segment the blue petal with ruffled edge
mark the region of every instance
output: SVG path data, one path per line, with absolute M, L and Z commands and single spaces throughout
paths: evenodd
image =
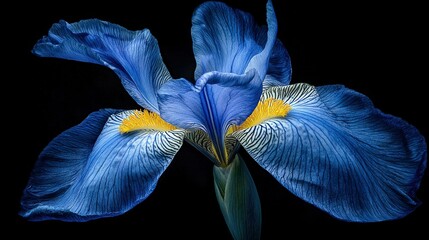
M 262 99 L 272 97 L 283 100 L 291 105 L 292 109 L 284 119 L 279 118 L 266 121 L 256 126 L 238 132 L 234 134 L 249 153 L 261 166 L 269 172 L 284 186 L 296 195 L 336 217 L 345 220 L 363 222 L 378 221 L 401 218 L 415 209 L 419 203 L 415 196 L 426 166 L 427 150 L 425 140 L 415 128 L 401 119 L 383 113 L 374 107 L 369 99 L 363 95 L 341 86 L 328 86 L 317 89 L 304 83 L 283 87 L 273 87 L 263 93 Z
M 262 79 L 284 84 L 289 84 L 291 73 L 291 65 L 289 55 L 279 40 L 276 39 L 277 29 L 277 22 L 271 1 L 267 2 L 267 18 L 268 28 L 258 26 L 251 15 L 242 11 L 231 8 L 224 3 L 216 2 L 209 2 L 201 4 L 194 13 L 192 20 L 192 31 L 193 47 L 197 65 L 195 72 L 195 78 L 198 79 L 204 74 L 212 71 L 242 74 L 254 67 Z
M 95 19 L 92 19 L 70 24 L 64 21 L 54 24 L 51 28 L 48 34 L 37 42 L 33 49 L 33 53 L 42 57 L 54 57 L 98 64 L 106 66 L 113 70 L 120 78 L 123 85 L 128 92 L 139 105 L 153 112 L 158 113 L 158 108 L 156 96 L 156 92 L 163 83 L 171 79 L 170 75 L 162 60 L 157 41 L 147 29 L 140 31 L 130 31 L 118 25 Z
M 94 146 L 95 135 L 100 131 L 100 127 L 108 115 L 103 112 L 101 118 L 96 115 L 92 115 L 80 125 L 67 131 L 54 140 L 42 154 L 24 194 L 22 203 L 23 209 L 21 215 L 32 220 L 41 220 L 54 219 L 66 221 L 85 221 L 98 218 L 120 215 L 148 197 L 155 187 L 160 176 L 170 163 L 182 144 L 184 131 L 180 130 L 161 132 L 150 130 L 121 134 L 118 129 L 123 120 L 134 111 L 127 111 L 110 116 Z M 89 137 L 83 132 L 89 130 Z

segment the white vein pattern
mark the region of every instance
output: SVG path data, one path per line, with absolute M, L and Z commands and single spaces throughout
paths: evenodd
M 110 117 L 100 135 L 86 164 L 75 183 L 63 194 L 40 205 L 30 212 L 35 215 L 55 209 L 56 215 L 51 216 L 54 220 L 56 216 L 69 215 L 68 220 L 88 220 L 96 218 L 121 214 L 147 198 L 154 189 L 160 176 L 168 166 L 182 144 L 184 135 L 184 130 L 177 130 L 161 132 L 152 130 L 146 131 L 138 131 L 127 134 L 119 133 L 118 128 L 123 119 L 127 118 L 133 111 L 126 111 Z
M 298 196 L 339 218 L 354 221 L 378 221 L 397 218 L 411 211 L 419 204 L 415 197 L 416 185 L 423 173 L 425 152 L 419 151 L 426 148 L 424 141 L 415 128 L 396 117 L 384 114 L 377 110 L 365 96 L 343 87 L 334 87 L 329 91 L 319 90 L 325 95 L 319 95 L 315 87 L 305 84 L 297 84 L 288 86 L 267 89 L 262 98 L 275 97 L 291 104 L 292 109 L 285 118 L 275 118 L 253 127 L 234 133 L 242 145 L 257 162 L 270 173 L 284 186 Z M 330 92 L 329 101 L 324 101 L 326 92 Z

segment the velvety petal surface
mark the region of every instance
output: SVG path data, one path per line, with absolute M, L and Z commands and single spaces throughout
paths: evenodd
M 171 79 L 170 75 L 162 60 L 157 41 L 147 29 L 139 31 L 130 31 L 118 25 L 95 19 L 90 19 L 70 24 L 65 21 L 61 21 L 53 25 L 49 31 L 48 35 L 39 40 L 33 48 L 33 53 L 42 57 L 53 57 L 92 63 L 103 65 L 109 67 L 119 76 L 124 87 L 139 105 L 152 111 L 158 113 L 158 108 L 156 96 L 156 92 L 163 83 Z
M 98 128 L 90 128 L 94 121 L 92 115 L 80 125 L 67 131 L 58 137 L 45 149 L 40 158 L 24 194 L 21 215 L 32 220 L 39 220 L 54 219 L 66 221 L 84 221 L 104 217 L 115 216 L 125 212 L 148 197 L 154 189 L 159 178 L 183 143 L 184 130 L 177 130 L 161 132 L 152 130 L 137 131 L 125 134 L 121 134 L 118 129 L 123 120 L 134 111 L 125 111 L 111 116 L 108 120 L 104 113 L 96 122 Z M 102 131 L 100 130 L 101 120 L 106 122 Z M 85 136 L 87 131 L 93 131 L 90 137 Z M 96 133 L 100 133 L 94 145 Z
M 285 118 L 279 118 L 268 120 L 256 126 L 234 133 L 240 142 L 253 158 L 285 187 L 301 198 L 338 218 L 351 221 L 365 222 L 378 221 L 401 218 L 415 209 L 419 204 L 416 195 L 426 165 L 427 149 L 425 141 L 416 128 L 399 118 L 386 114 L 375 108 L 367 97 L 343 86 L 329 86 L 317 88 L 303 83 L 288 86 L 268 88 L 263 94 L 262 99 L 273 97 L 282 100 L 291 105 L 292 109 Z

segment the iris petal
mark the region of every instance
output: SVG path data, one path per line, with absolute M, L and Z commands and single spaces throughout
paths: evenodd
M 95 143 L 105 124 L 110 116 L 121 110 L 103 109 L 96 112 L 91 113 L 82 123 L 65 131 L 50 142 L 40 155 L 33 170 L 32 174 L 23 195 L 22 202 L 22 206 L 24 214 L 34 208 L 42 202 L 58 197 L 73 185 L 78 177 L 80 172 L 86 164 L 89 156 Z
M 266 41 L 263 50 L 259 53 L 253 56 L 248 65 L 245 71 L 247 71 L 253 68 L 257 70 L 258 74 L 264 79 L 266 74 L 269 62 L 272 52 L 275 42 L 276 44 L 277 26 L 277 21 L 274 10 L 271 0 L 268 0 L 266 7 L 267 9 L 267 16 L 266 18 L 268 26 Z
M 292 70 L 291 61 L 288 53 L 286 49 L 281 42 L 277 40 L 272 50 L 272 54 L 269 63 L 266 76 L 263 82 L 264 87 L 284 85 L 289 85 L 291 78 L 292 74 Z
M 148 197 L 155 188 L 157 181 L 181 146 L 183 141 L 184 131 L 178 130 L 160 132 L 152 130 L 121 134 L 118 129 L 123 119 L 129 116 L 134 111 L 126 111 L 111 116 L 105 125 L 95 144 L 81 147 L 78 144 L 83 137 L 78 134 L 81 128 L 74 129 L 65 133 L 55 140 L 45 151 L 51 154 L 42 154 L 41 159 L 24 193 L 22 216 L 35 220 L 56 219 L 66 221 L 84 221 L 104 217 L 115 216 L 125 212 Z M 73 171 L 73 178 L 69 180 L 62 180 L 58 178 L 68 176 L 68 171 Z M 80 147 L 84 153 L 77 161 L 73 159 L 75 153 L 79 154 Z M 65 183 L 59 188 L 55 187 L 53 182 Z M 70 147 L 77 143 L 77 147 Z M 90 123 L 84 122 L 84 126 Z M 54 151 L 48 150 L 54 147 Z M 88 152 L 92 147 L 92 153 Z M 75 165 L 70 161 L 76 161 Z M 57 147 L 62 145 L 61 150 Z
M 170 81 L 163 85 L 160 89 L 158 93 L 160 112 L 161 117 L 168 122 L 178 127 L 185 129 L 205 129 L 206 120 L 202 108 L 199 93 L 196 92 L 193 85 L 188 81 L 184 79 L 177 79 L 179 80 Z
M 222 128 L 231 123 L 235 124 L 239 124 L 245 120 L 251 113 L 259 100 L 259 97 L 262 91 L 262 85 L 255 71 L 250 71 L 246 74 L 240 75 L 214 72 L 208 73 L 198 80 L 195 87 L 187 81 L 182 79 L 171 81 L 163 85 L 159 92 L 159 101 L 162 118 L 176 126 L 186 129 L 199 128 L 210 133 L 211 123 L 211 119 L 206 113 L 208 107 L 212 107 L 212 111 L 217 115 L 214 121 L 219 122 L 219 127 Z M 208 103 L 206 97 L 210 99 Z
M 245 74 L 239 75 L 228 73 L 211 72 L 203 75 L 197 82 L 195 87 L 187 81 L 182 79 L 170 81 L 163 85 L 158 93 L 161 118 L 176 126 L 186 129 L 201 129 L 208 133 L 220 155 L 224 154 L 224 137 L 227 131 L 229 125 L 234 124 L 239 125 L 249 116 L 257 104 L 262 91 L 262 83 L 254 69 Z
M 285 187 L 298 196 L 338 218 L 351 221 L 367 222 L 401 218 L 415 209 L 419 203 L 415 195 L 426 166 L 426 143 L 416 128 L 396 117 L 382 113 L 374 107 L 369 99 L 363 95 L 341 86 L 328 86 L 317 89 L 305 84 L 286 86 L 271 88 L 263 93 L 263 98 L 276 96 L 292 105 L 292 111 L 283 119 L 273 119 L 251 128 L 235 133 L 240 142 L 253 158 Z
M 147 29 L 140 31 L 130 31 L 118 25 L 113 24 L 95 19 L 92 19 L 70 24 L 64 21 L 54 24 L 51 28 L 48 34 L 37 42 L 33 49 L 33 53 L 39 56 L 60 58 L 98 64 L 106 66 L 113 70 L 120 78 L 124 87 L 139 105 L 152 111 L 158 113 L 158 108 L 156 96 L 156 92 L 163 83 L 171 79 L 170 75 L 162 60 L 157 41 Z
M 193 45 L 197 66 L 195 73 L 195 78 L 198 79 L 205 73 L 213 71 L 242 74 L 254 67 L 263 80 L 267 73 L 267 79 L 288 84 L 290 80 L 291 70 L 290 58 L 286 50 L 283 46 L 280 41 L 276 39 L 277 28 L 277 24 L 274 11 L 270 0 L 267 4 L 267 16 L 268 28 L 258 26 L 250 14 L 230 8 L 226 4 L 218 2 L 211 2 L 203 3 L 195 12 L 192 19 L 192 33 Z

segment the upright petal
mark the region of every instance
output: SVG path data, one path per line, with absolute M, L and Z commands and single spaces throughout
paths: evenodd
M 213 71 L 242 74 L 254 67 L 263 80 L 267 73 L 271 79 L 288 84 L 290 79 L 291 68 L 289 55 L 279 40 L 276 39 L 277 29 L 277 22 L 271 1 L 267 2 L 267 18 L 268 28 L 258 26 L 250 14 L 228 7 L 226 4 L 218 2 L 211 2 L 203 3 L 194 13 L 192 20 L 192 35 L 194 52 L 197 64 L 195 75 L 195 79 L 200 78 L 204 73 Z
M 413 126 L 398 118 L 383 113 L 374 107 L 369 99 L 363 95 L 341 86 L 330 86 L 317 89 L 304 83 L 289 86 L 269 88 L 261 98 L 275 97 L 291 104 L 293 108 L 285 118 L 268 120 L 259 125 L 237 132 L 235 135 L 252 157 L 284 186 L 298 196 L 340 219 L 362 222 L 378 221 L 401 218 L 415 209 L 419 203 L 415 196 L 426 167 L 427 150 L 425 140 Z
M 36 169 L 24 193 L 22 216 L 35 220 L 56 219 L 66 221 L 85 221 L 98 218 L 120 215 L 148 197 L 155 187 L 158 179 L 167 167 L 182 144 L 184 131 L 178 130 L 160 132 L 152 130 L 136 131 L 122 135 L 118 129 L 123 119 L 127 118 L 133 111 L 128 111 L 112 115 L 106 123 L 90 153 L 87 153 L 88 148 L 81 149 L 86 154 L 76 155 L 82 157 L 77 160 L 73 159 L 75 153 L 79 153 L 75 147 L 71 148 L 66 147 L 78 143 L 82 137 L 78 135 L 54 140 L 53 145 L 63 145 L 62 151 L 55 147 L 56 152 L 49 150 L 51 145 L 47 148 L 50 154 L 42 154 Z M 70 173 L 70 180 L 61 180 L 64 176 L 68 177 Z M 60 187 L 53 186 L 56 180 Z M 76 161 L 76 165 L 71 162 Z
M 95 19 L 92 19 L 70 24 L 64 21 L 54 24 L 51 28 L 48 34 L 37 42 L 33 49 L 33 53 L 39 56 L 46 57 L 54 57 L 98 64 L 106 66 L 113 70 L 120 78 L 123 85 L 128 92 L 134 99 L 139 104 L 143 107 L 158 113 L 158 107 L 156 97 L 156 92 L 163 83 L 171 79 L 170 75 L 162 60 L 157 41 L 147 29 L 140 31 L 130 31 L 118 25 L 113 24 Z
M 186 129 L 196 128 L 206 131 L 212 140 L 217 154 L 222 160 L 227 161 L 224 155 L 224 136 L 229 126 L 233 124 L 241 124 L 252 112 L 259 100 L 262 90 L 262 83 L 254 69 L 245 74 L 239 75 L 228 73 L 211 72 L 204 74 L 201 78 L 197 80 L 195 87 L 187 81 L 183 79 L 168 82 L 162 86 L 159 92 L 159 105 L 162 118 L 174 125 Z
M 272 53 L 265 78 L 263 83 L 264 87 L 275 86 L 285 85 L 289 85 L 291 79 L 292 73 L 292 68 L 290 58 L 288 53 L 281 42 L 277 40 L 272 51 Z
M 274 45 L 276 43 L 277 27 L 277 21 L 274 10 L 271 0 L 268 0 L 266 7 L 267 9 L 267 15 L 266 19 L 268 24 L 268 29 L 266 35 L 266 39 L 263 50 L 259 53 L 252 57 L 245 71 L 247 71 L 250 69 L 255 68 L 260 76 L 264 79 L 267 72 L 268 66 Z

